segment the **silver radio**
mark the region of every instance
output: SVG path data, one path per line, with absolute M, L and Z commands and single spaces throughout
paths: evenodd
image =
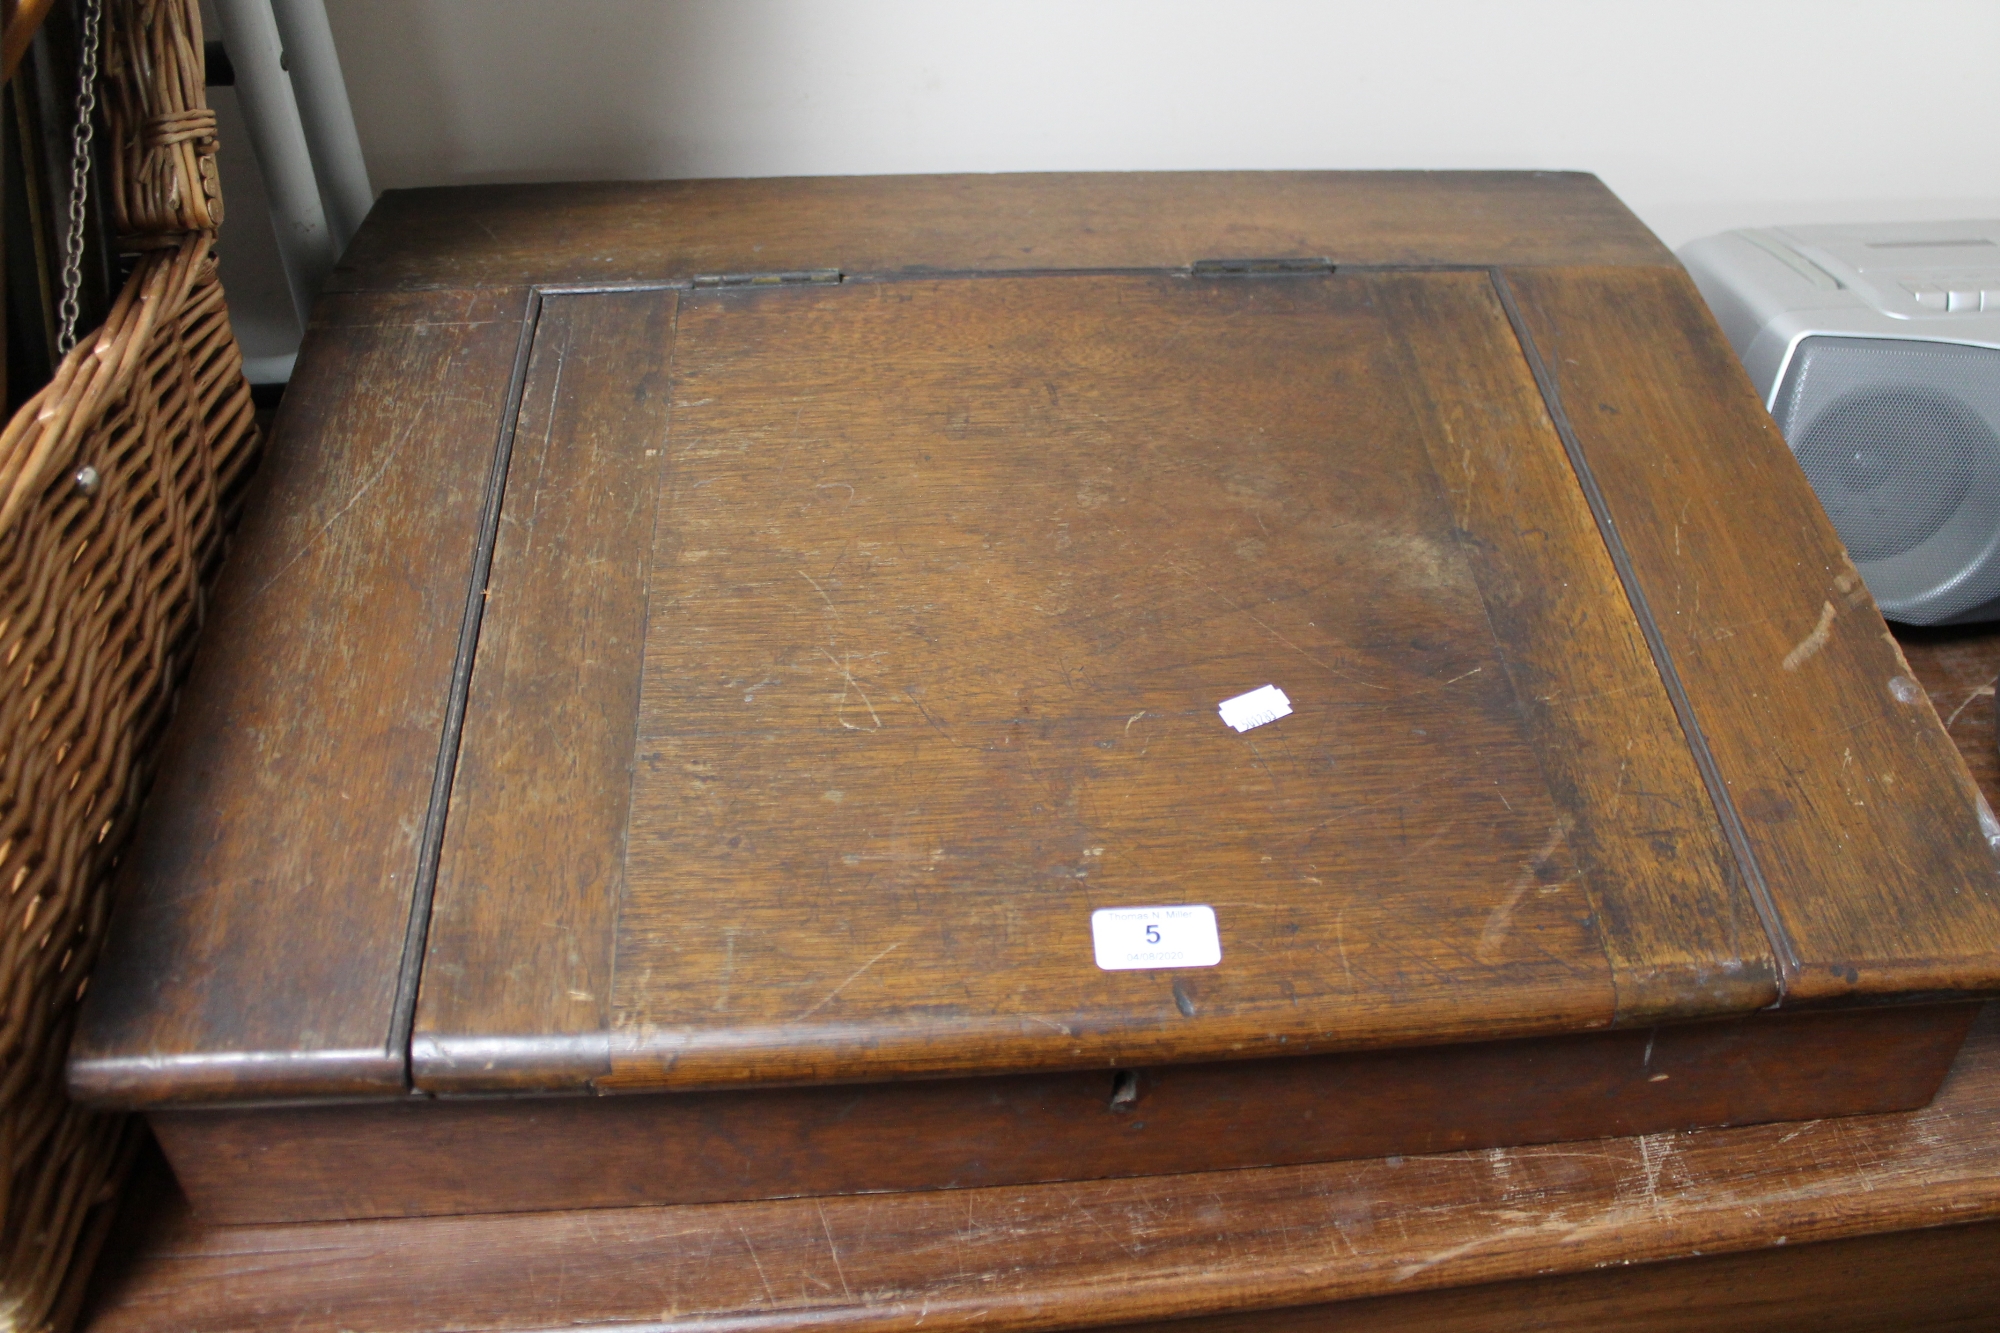
M 1728 335 L 1886 617 L 1917 625 L 2000 618 L 2000 221 L 1804 226 L 1735 231 L 1691 243 L 1679 254 Z

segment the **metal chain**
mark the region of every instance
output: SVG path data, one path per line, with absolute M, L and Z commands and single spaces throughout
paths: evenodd
M 66 355 L 75 346 L 82 278 L 82 266 L 91 165 L 91 149 L 94 133 L 93 116 L 96 108 L 102 0 L 84 0 L 81 9 L 81 50 L 72 157 L 72 174 L 63 267 L 57 343 L 58 356 Z

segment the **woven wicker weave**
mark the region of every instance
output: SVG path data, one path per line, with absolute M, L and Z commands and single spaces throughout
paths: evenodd
M 200 29 L 195 0 L 116 0 L 107 6 L 106 90 L 120 142 L 113 173 L 119 224 L 143 255 L 103 327 L 66 356 L 53 381 L 0 432 L 0 905 L 0 1330 L 59 1330 L 72 1320 L 137 1136 L 132 1121 L 82 1112 L 63 1096 L 63 1065 L 78 1003 L 103 933 L 110 874 L 144 786 L 148 760 L 188 653 L 231 506 L 254 456 L 257 433 L 206 230 L 220 211 L 213 193 L 212 144 L 182 133 L 200 107 Z
M 107 129 L 116 153 L 116 168 L 111 174 L 112 223 L 122 237 L 215 229 L 222 222 L 223 210 L 216 169 L 215 114 L 205 104 L 203 44 L 197 7 L 178 0 L 128 0 L 111 8 L 112 35 L 104 57 Z

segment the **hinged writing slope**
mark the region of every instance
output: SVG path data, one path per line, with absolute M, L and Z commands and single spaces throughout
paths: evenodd
M 72 1088 L 104 1105 L 145 1106 L 197 1208 L 236 1221 L 759 1197 L 1291 1162 L 1910 1108 L 1937 1088 L 1971 1012 L 2000 976 L 2000 888 L 1963 769 L 1719 334 L 1664 249 L 1586 177 L 1252 174 L 520 187 L 391 197 L 355 245 L 349 295 L 321 310 L 178 716 L 71 1064 Z M 1097 968 L 1099 907 L 1210 909 L 1219 964 L 1166 970 Z M 1335 272 L 1196 276 L 1198 259 L 1328 256 Z M 1239 735 L 1215 706 L 1272 684 L 1293 712 Z M 651 1090 L 635 1098 L 406 1096 L 419 1093 Z M 696 286 L 699 276 L 813 274 L 844 282 Z M 1741 886 L 1745 865 L 1770 889 L 1769 925 Z M 1791 942 L 1789 990 L 1775 977 L 1768 937 Z
M 530 362 L 440 869 L 412 1061 L 418 1086 L 441 1090 L 678 1087 L 1212 1059 L 1586 1029 L 1621 1022 L 1748 1012 L 1775 998 L 1768 952 L 1654 668 L 1488 277 L 1477 273 L 1321 275 L 1221 284 L 1181 275 L 957 280 L 547 297 Z M 1094 909 L 1180 903 L 1214 908 L 1223 962 L 1201 969 L 1101 971 L 1091 957 Z M 1294 715 L 1239 736 L 1215 715 L 1218 702 L 1269 682 L 1286 690 Z

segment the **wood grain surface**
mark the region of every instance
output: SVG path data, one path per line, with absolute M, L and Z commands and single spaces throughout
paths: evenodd
M 212 606 L 197 659 L 163 748 L 159 776 L 126 862 L 107 958 L 95 975 L 69 1069 L 73 1091 L 88 1099 L 120 1102 L 402 1092 L 406 1054 L 394 1018 L 403 945 L 473 557 L 473 542 L 521 334 L 524 292 L 342 296 L 321 304 Z
M 530 368 L 436 906 L 413 1078 L 431 1091 L 665 1087 L 1196 1059 L 1746 1013 L 1774 1000 L 1771 960 L 1605 551 L 1486 273 L 1236 282 L 1103 276 L 550 298 Z M 1105 977 L 1085 961 L 1090 908 L 1217 902 L 1232 939 L 1225 969 Z M 665 398 L 631 393 L 679 302 L 676 426 L 656 525 L 648 491 Z M 1211 703 L 1265 681 L 1288 681 L 1299 714 L 1258 737 L 1229 737 Z M 619 976 L 614 1036 L 603 1019 L 609 971 Z M 613 329 L 652 319 L 640 351 Z M 638 688 L 637 624 L 647 624 L 646 685 Z
M 199 1227 L 175 1200 L 133 1221 L 120 1262 L 103 1276 L 90 1333 L 173 1328 L 221 1333 L 275 1328 L 400 1333 L 450 1329 L 642 1328 L 1057 1329 L 1297 1307 L 1569 1274 L 1597 1291 L 1607 1327 L 1627 1307 L 1615 1287 L 1642 1264 L 1742 1253 L 1731 1287 L 1715 1280 L 1715 1265 L 1664 1265 L 1647 1298 L 1657 1327 L 1704 1328 L 1722 1296 L 1743 1307 L 1768 1274 L 1793 1274 L 1799 1321 L 1746 1327 L 1842 1327 L 1848 1293 L 1910 1291 L 1906 1265 L 1924 1252 L 1954 1261 L 1930 1270 L 1937 1285 L 1976 1294 L 1994 1288 L 1989 1229 L 1863 1242 L 1833 1258 L 1849 1275 L 1820 1287 L 1800 1275 L 1793 1249 L 1813 1242 L 2000 1219 L 2000 1013 L 1987 1013 L 1936 1102 L 1921 1112 L 1496 1151 L 1062 1185 L 658 1208 L 261 1227 Z M 1518 1289 L 1522 1309 L 1559 1322 L 1549 1303 L 1577 1297 L 1568 1280 Z M 1935 1293 L 1883 1327 L 1917 1327 L 1925 1309 L 1952 1318 L 1952 1304 Z
M 1918 1108 L 1935 1095 L 1979 1007 L 1960 1005 L 1778 1014 L 1561 1037 L 1135 1070 L 609 1097 L 496 1097 L 152 1113 L 151 1122 L 198 1217 L 228 1224 L 611 1207 L 1084 1180 L 1425 1153 Z
M 1836 536 L 1694 287 L 1678 269 L 1541 269 L 1509 275 L 1530 329 L 1551 371 L 1743 824 L 1758 872 L 1767 882 L 1796 964 L 1787 980 L 1787 1004 L 1992 987 L 2000 976 L 2000 875 L 1974 815 L 1975 787 Z
M 1748 1011 L 1777 999 L 1776 970 L 1764 932 L 1611 559 L 1488 274 L 1380 276 L 1370 283 L 1410 350 L 1403 368 L 1434 471 L 1443 486 L 1522 709 L 1535 732 L 1538 757 L 1570 825 L 1566 834 L 1612 970 L 1620 1024 Z
M 1594 176 L 1567 172 L 1136 172 L 615 182 L 388 191 L 378 201 L 329 282 L 332 290 L 688 281 L 696 276 L 834 268 L 853 273 L 1184 267 L 1205 258 L 1319 256 L 1344 264 L 1673 264 L 1667 249 Z
M 1801 1333 L 1986 1333 L 2000 1304 L 2000 1223 L 1988 1222 L 1659 1264 L 1611 1265 L 1585 1273 L 1305 1307 L 1121 1326 L 1121 1333 L 1299 1333 L 1336 1328 L 1342 1333 L 1581 1333 Z
M 435 906 L 416 1022 L 417 1086 L 446 1092 L 678 1089 L 1205 1061 L 1536 1035 L 1754 1010 L 1777 993 L 1802 1004 L 1987 993 L 2000 983 L 2000 881 L 1971 815 L 1971 782 L 1686 279 L 1589 178 L 1418 174 L 708 182 L 412 195 L 378 213 L 352 283 L 410 289 L 335 296 L 314 332 L 263 503 L 220 595 L 213 642 L 194 683 L 74 1074 L 79 1092 L 109 1104 L 399 1093 L 423 927 Z M 1106 973 L 1089 961 L 1091 910 L 1171 902 L 1215 907 L 1226 961 L 1218 968 Z M 1363 270 L 1247 280 L 1190 274 L 1202 252 L 1305 254 L 1372 264 L 1506 261 L 1506 272 Z M 1219 725 L 1216 702 L 1268 682 L 1288 689 L 1295 714 L 1242 736 Z M 489 585 L 477 588 L 494 441 L 514 440 Z M 771 287 L 693 285 L 705 271 L 846 268 L 847 281 Z M 447 285 L 578 280 L 564 265 L 599 261 L 613 293 Z M 1649 665 L 1628 593 L 1651 611 L 1662 653 Z M 453 728 L 460 667 L 472 671 L 463 736 Z
M 943 1030 L 981 1059 L 1084 1063 L 1472 1037 L 1761 1003 L 1776 969 L 1804 1005 L 1994 987 L 2000 899 L 1956 754 L 1991 717 L 1969 639 L 1917 644 L 1904 662 L 1685 276 L 1607 191 L 1586 176 L 1391 173 L 668 183 L 392 193 L 370 220 L 317 323 L 182 713 L 76 1072 L 81 1091 L 120 1101 L 401 1094 L 398 972 L 487 481 L 533 304 L 551 315 L 524 424 L 539 480 L 513 491 L 469 730 L 529 716 L 551 730 L 467 755 L 458 797 L 497 799 L 485 836 L 455 844 L 435 940 L 432 1033 L 492 1041 L 429 1062 L 461 1087 L 573 1086 L 604 1063 L 576 1040 L 608 1020 L 609 1087 L 951 1071 Z M 1486 1328 L 1512 1300 L 1707 1327 L 1776 1327 L 1764 1293 L 1788 1291 L 1815 1329 L 1905 1291 L 1904 1325 L 1963 1316 L 2000 1208 L 2000 1016 L 1986 1015 L 1935 1103 L 1920 1112 L 1326 1164 L 895 1194 L 203 1229 L 170 1194 L 134 1216 L 91 1328 L 1088 1327 L 1251 1314 Z M 618 566 L 570 600 L 550 595 L 520 558 L 544 535 L 591 560 L 647 519 L 615 468 L 660 420 L 652 388 L 609 429 L 614 383 L 593 348 L 658 349 L 662 319 L 679 321 L 636 694 L 616 703 L 633 621 Z M 1703 811 L 1621 617 L 1555 593 L 1582 522 L 1549 460 L 1568 431 L 1719 770 Z M 1143 885 L 1215 884 L 1228 973 L 1065 974 L 1049 919 L 1087 946 L 1087 907 Z M 1253 282 L 1125 272 L 1228 256 L 1319 255 L 1345 265 L 1503 265 L 1505 274 L 1345 274 Z M 1307 681 L 1289 731 L 1178 730 L 1264 679 Z M 602 936 L 608 885 L 588 865 L 629 772 L 632 803 L 607 1011 Z M 591 773 L 574 829 L 505 824 L 505 800 L 562 804 L 520 780 L 567 761 Z M 1497 279 L 1554 391 L 1540 413 L 1487 295 Z M 750 291 L 693 286 L 701 275 L 829 268 L 848 284 Z M 607 650 L 564 681 L 536 651 L 568 639 Z M 1742 904 L 1761 878 L 1780 948 L 1761 953 Z M 1611 698 L 1639 712 L 1629 755 L 1602 742 Z M 1509 524 L 1502 494 L 1551 505 L 1551 524 Z M 531 285 L 690 287 L 572 298 Z M 1580 581 L 1611 603 L 1603 558 L 1575 555 Z M 559 916 L 512 910 L 548 875 Z M 639 740 L 622 770 L 606 737 L 628 718 Z M 1304 550 L 1339 553 L 1338 576 L 1310 579 Z M 1894 1231 L 1962 1224 L 1929 1250 Z M 1745 864 L 1718 859 L 1739 821 Z M 1246 832 L 1196 841 L 1194 819 Z
M 412 1078 L 422 1087 L 449 1090 L 464 1075 L 485 1088 L 518 1076 L 545 1090 L 607 1074 L 614 925 L 622 889 L 648 565 L 659 478 L 666 464 L 668 384 L 675 294 L 652 292 L 544 298 L 524 387 L 435 894 L 412 1057 Z
M 2000 800 L 2000 724 L 2000 708 L 1996 708 L 1995 689 L 2000 683 L 2000 638 L 1988 624 L 1932 628 L 1896 627 L 1895 634 L 1913 675 L 1922 684 L 1973 778 L 1990 802 Z
M 1610 968 L 1567 844 L 1570 828 L 1623 814 L 1555 804 L 1395 359 L 1394 331 L 1367 280 L 1202 281 L 1164 275 L 955 280 L 682 295 L 677 336 L 672 470 L 653 559 L 624 903 L 619 914 L 609 1089 L 681 1087 L 1212 1059 L 1590 1028 L 1615 1018 Z M 1213 969 L 1102 971 L 1090 957 L 1094 908 L 1191 903 L 1215 907 L 1226 961 Z M 1287 690 L 1294 715 L 1242 736 L 1220 724 L 1216 703 L 1269 682 Z M 1624 683 L 1591 638 L 1569 639 L 1577 673 Z M 1477 454 L 1557 445 L 1493 430 L 1466 441 Z M 1493 343 L 1490 373 L 1523 375 L 1517 348 Z

